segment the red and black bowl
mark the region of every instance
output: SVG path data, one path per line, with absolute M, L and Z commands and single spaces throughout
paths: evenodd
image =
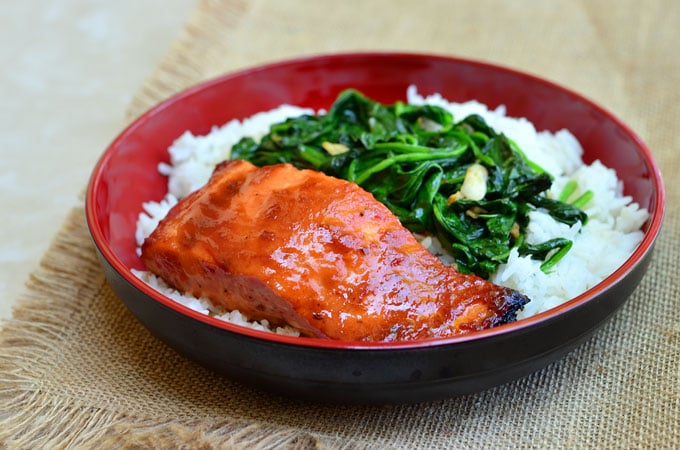
M 295 398 L 329 402 L 384 403 L 425 401 L 476 392 L 522 377 L 560 358 L 592 334 L 630 297 L 647 269 L 664 214 L 665 200 L 661 173 L 648 148 L 632 130 L 606 110 L 578 94 L 538 77 L 485 63 L 436 55 L 393 53 L 349 53 L 307 57 L 246 69 L 197 85 L 162 102 L 138 118 L 113 141 L 95 167 L 86 193 L 87 222 L 109 285 L 139 321 L 161 340 L 193 360 L 242 383 Z M 529 118 L 539 130 L 569 129 L 582 143 L 585 163 L 598 159 L 615 170 L 625 185 L 625 193 L 651 212 L 641 244 L 618 269 L 595 287 L 555 308 L 517 322 L 455 338 L 407 342 L 346 342 L 279 335 L 228 323 L 187 308 L 157 292 L 134 275 L 131 270 L 144 268 L 136 252 L 135 227 L 143 202 L 162 199 L 166 191 L 166 179 L 157 172 L 158 163 L 169 159 L 167 148 L 186 130 L 202 135 L 232 119 L 241 119 L 285 103 L 317 109 L 328 108 L 343 89 L 354 88 L 385 104 L 405 99 L 407 86 L 416 85 L 423 96 L 438 92 L 451 101 L 477 100 L 493 108 L 505 104 L 509 116 Z

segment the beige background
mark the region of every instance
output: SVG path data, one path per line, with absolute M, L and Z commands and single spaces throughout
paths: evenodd
M 0 57 L 4 69 L 0 73 L 0 136 L 2 157 L 0 161 L 0 288 L 0 318 L 10 318 L 12 305 L 71 208 L 76 205 L 99 153 L 125 124 L 125 111 L 132 98 L 175 39 L 195 4 L 193 0 L 163 0 L 161 9 L 157 0 L 64 0 L 54 1 L 34 0 L 6 1 L 0 2 Z

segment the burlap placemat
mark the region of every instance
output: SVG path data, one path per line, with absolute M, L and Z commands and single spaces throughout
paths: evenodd
M 680 3 L 673 0 L 649 2 L 438 1 L 302 1 L 226 0 L 200 2 L 180 37 L 131 104 L 130 118 L 183 87 L 229 70 L 286 57 L 341 50 L 380 49 L 426 51 L 481 59 L 536 73 L 570 87 L 603 104 L 632 126 L 649 145 L 669 180 L 667 217 L 648 273 L 628 303 L 597 334 L 565 358 L 523 379 L 474 395 L 431 403 L 391 406 L 321 406 L 280 398 L 242 387 L 184 359 L 151 336 L 122 305 L 108 287 L 94 255 L 81 208 L 74 209 L 28 283 L 11 320 L 5 322 L 0 337 L 0 444 L 12 448 L 100 448 L 104 447 L 201 448 L 680 448 L 680 322 L 678 318 L 680 234 L 680 188 L 673 177 L 680 169 L 680 64 L 675 48 L 680 41 Z

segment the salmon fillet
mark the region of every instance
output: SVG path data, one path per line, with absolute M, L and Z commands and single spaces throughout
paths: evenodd
M 266 320 L 275 325 L 291 325 L 307 336 L 352 341 L 385 341 L 422 339 L 455 336 L 512 321 L 528 299 L 517 292 L 494 284 L 474 275 L 462 274 L 443 264 L 420 244 L 389 210 L 356 184 L 309 170 L 299 170 L 287 164 L 258 168 L 247 161 L 233 160 L 218 165 L 207 185 L 180 201 L 142 245 L 142 259 L 148 269 L 182 292 L 209 299 L 217 306 L 226 310 L 238 309 L 252 320 Z

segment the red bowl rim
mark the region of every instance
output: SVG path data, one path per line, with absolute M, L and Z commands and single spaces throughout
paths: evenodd
M 607 110 L 580 94 L 546 79 L 501 65 L 469 59 L 436 54 L 380 51 L 366 51 L 310 55 L 262 64 L 232 72 L 197 84 L 173 95 L 150 108 L 131 123 L 111 142 L 95 165 L 87 187 L 85 205 L 87 223 L 95 244 L 108 264 L 135 288 L 152 299 L 183 315 L 215 327 L 238 334 L 275 343 L 324 349 L 347 350 L 388 350 L 424 348 L 457 344 L 494 337 L 526 329 L 555 318 L 588 302 L 609 289 L 627 275 L 652 248 L 661 228 L 665 211 L 665 191 L 661 171 L 650 150 L 631 128 Z M 656 207 L 650 214 L 650 219 L 642 241 L 626 261 L 604 280 L 582 294 L 548 310 L 511 323 L 461 336 L 414 341 L 392 342 L 353 342 L 283 335 L 254 329 L 224 321 L 191 309 L 161 294 L 136 276 L 115 254 L 108 244 L 95 212 L 94 199 L 103 173 L 111 156 L 121 141 L 131 134 L 143 123 L 150 120 L 164 109 L 188 97 L 234 78 L 271 69 L 320 61 L 345 60 L 354 58 L 407 58 L 413 60 L 436 60 L 453 62 L 493 70 L 529 80 L 563 92 L 603 114 L 635 142 L 649 167 L 655 191 L 654 200 Z

